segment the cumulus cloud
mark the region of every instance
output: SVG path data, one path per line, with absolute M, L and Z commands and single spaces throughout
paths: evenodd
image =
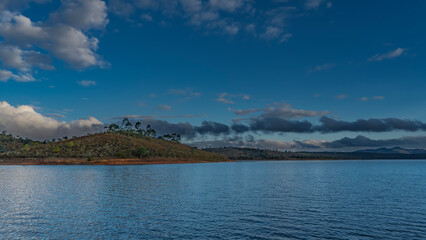
M 32 76 L 27 74 L 23 74 L 19 75 L 7 70 L 4 70 L 0 69 L 0 82 L 6 82 L 9 80 L 14 80 L 18 82 L 28 82 L 35 81 L 35 80 Z
M 78 29 L 82 29 L 86 30 L 94 28 L 103 28 L 107 25 L 108 21 L 107 14 L 107 8 L 105 2 L 98 0 L 65 0 L 61 6 L 60 9 L 50 15 L 50 21 L 52 21 L 56 24 L 58 23 L 62 23 Z
M 386 132 L 398 130 L 407 131 L 426 131 L 426 124 L 420 121 L 412 120 L 407 120 L 394 118 L 378 119 L 360 119 L 353 122 L 344 121 L 340 121 L 324 116 L 320 118 L 321 125 L 315 127 L 315 130 L 326 133 L 347 131 L 354 132 Z
M 390 51 L 384 54 L 377 54 L 369 58 L 368 61 L 380 61 L 392 59 L 402 56 L 407 50 L 408 49 L 401 48 L 397 48 L 397 49 Z
M 163 120 L 155 119 L 158 118 L 162 118 L 161 116 L 134 116 L 125 116 L 130 118 L 134 122 L 138 121 L 145 126 L 149 124 L 160 135 L 175 133 L 180 135 L 184 138 L 189 139 L 193 139 L 198 136 L 210 135 L 215 136 L 222 135 L 226 135 L 230 133 L 230 127 L 226 124 L 210 121 L 203 121 L 200 126 L 194 126 L 189 123 L 171 123 L 167 121 Z M 163 118 L 170 118 L 187 117 L 185 116 L 167 116 Z
M 3 38 L 4 42 L 12 44 L 16 44 L 20 46 L 24 46 L 37 42 L 45 40 L 48 36 L 48 34 L 44 28 L 35 24 L 28 18 L 20 14 L 5 10 L 1 12 L 0 25 L 0 34 Z
M 247 126 L 243 124 L 234 123 L 231 127 L 232 130 L 236 133 L 241 134 L 239 133 L 244 133 L 250 131 L 250 128 Z
M 0 130 L 9 132 L 9 133 L 20 136 L 38 140 L 42 140 L 62 137 L 67 136 L 79 136 L 99 131 L 103 129 L 103 123 L 93 117 L 89 117 L 88 119 L 82 119 L 69 122 L 59 121 L 53 118 L 38 113 L 33 106 L 25 105 L 17 106 L 15 107 L 4 101 L 0 103 Z
M 225 124 L 215 122 L 207 121 L 203 121 L 201 126 L 193 128 L 198 133 L 202 135 L 207 134 L 217 135 L 222 134 L 228 134 L 230 130 L 229 126 L 228 126 Z
M 33 67 L 38 67 L 45 70 L 52 70 L 55 68 L 51 64 L 51 60 L 48 56 L 36 51 L 28 50 L 23 50 L 15 46 L 6 45 L 0 43 L 0 61 L 4 67 L 15 69 L 21 72 L 26 73 L 30 72 Z
M 99 40 L 94 37 L 89 37 L 82 32 L 82 31 L 66 25 L 58 25 L 47 29 L 50 37 L 51 36 L 47 42 L 43 42 L 42 45 L 52 53 L 56 57 L 68 63 L 75 68 L 79 69 L 86 68 L 93 66 L 98 66 L 103 67 L 107 65 L 100 57 L 96 52 L 98 50 L 98 46 Z M 50 42 L 51 44 L 47 44 Z
M 313 127 L 312 123 L 305 121 L 296 121 L 288 120 L 281 118 L 254 118 L 250 120 L 250 130 L 252 131 L 275 132 L 284 133 L 284 132 L 307 133 L 313 132 L 312 126 Z
M 99 41 L 96 37 L 90 36 L 92 32 L 88 31 L 94 29 L 103 29 L 108 22 L 105 2 L 98 0 L 63 0 L 59 9 L 51 13 L 49 19 L 44 22 L 34 22 L 29 18 L 18 11 L 10 11 L 11 2 L 7 1 L 2 5 L 4 10 L 0 10 L 0 36 L 3 40 L 0 43 L 0 55 L 1 67 L 8 71 L 13 72 L 18 76 L 29 76 L 32 78 L 32 69 L 36 67 L 45 70 L 51 70 L 55 68 L 51 65 L 50 55 L 65 62 L 75 68 L 80 69 L 95 66 L 104 67 L 108 65 L 96 53 Z M 15 5 L 25 6 L 29 1 L 21 1 L 23 3 Z M 8 79 L 17 80 L 16 76 Z M 45 1 L 34 1 L 40 3 Z
M 343 132 L 374 132 L 378 133 L 383 132 L 401 131 L 410 132 L 426 131 L 426 123 L 415 120 L 393 118 L 375 119 L 360 119 L 353 121 L 346 121 L 338 120 L 325 116 L 328 112 L 287 109 L 284 108 L 262 112 L 258 115 L 243 119 L 236 119 L 232 124 L 228 124 L 208 121 L 204 121 L 200 126 L 194 126 L 190 124 L 186 124 L 187 128 L 186 136 L 182 134 L 183 137 L 189 137 L 208 135 L 216 136 L 219 135 L 227 136 L 261 132 L 269 134 L 280 133 L 321 133 L 325 134 Z M 200 117 L 200 115 L 162 116 L 151 115 L 130 115 L 124 116 L 135 120 L 140 119 L 144 121 L 151 121 L 155 123 L 156 119 L 187 118 Z M 318 124 L 307 120 L 293 120 L 299 118 L 314 117 L 321 116 Z M 250 111 L 255 112 L 265 111 L 263 109 L 250 109 Z M 167 129 L 172 129 L 176 124 L 170 123 Z M 162 126 L 169 122 L 163 121 L 158 125 Z M 187 129 L 191 128 L 191 132 Z

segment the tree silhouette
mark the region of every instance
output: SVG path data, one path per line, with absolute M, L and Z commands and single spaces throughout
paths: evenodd
M 156 132 L 154 129 L 152 129 L 150 124 L 148 124 L 146 128 L 146 132 L 148 136 L 155 138 L 157 133 Z
M 131 130 L 133 126 L 132 125 L 128 118 L 123 118 L 122 123 L 121 127 L 122 126 L 125 130 Z

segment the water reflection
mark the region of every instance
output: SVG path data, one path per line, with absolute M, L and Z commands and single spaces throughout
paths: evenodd
M 205 164 L 134 166 L 0 166 L 0 237 L 7 239 L 101 239 L 120 238 L 129 239 L 152 238 L 235 238 L 365 238 L 410 239 L 426 237 L 426 186 L 422 184 L 426 176 L 426 161 L 365 161 L 307 162 L 248 162 Z

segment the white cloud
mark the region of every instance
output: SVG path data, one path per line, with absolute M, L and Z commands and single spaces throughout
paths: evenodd
M 238 34 L 239 30 L 239 27 L 235 26 L 236 25 L 232 25 L 230 26 L 225 26 L 225 28 L 224 28 L 226 32 L 227 32 L 231 35 L 235 35 Z
M 33 139 L 40 140 L 63 137 L 66 136 L 79 136 L 99 131 L 103 129 L 103 123 L 93 117 L 89 117 L 88 119 L 82 119 L 69 122 L 59 121 L 53 118 L 45 116 L 35 111 L 34 106 L 24 105 L 15 107 L 4 101 L 0 103 L 0 129 L 8 132 L 12 134 Z
M 270 40 L 270 39 L 274 39 L 279 37 L 283 31 L 283 30 L 277 27 L 269 26 L 268 26 L 265 31 L 262 35 L 263 38 Z
M 337 99 L 344 99 L 348 97 L 346 94 L 341 94 L 334 97 Z
M 55 12 L 50 15 L 51 20 L 56 24 L 60 22 L 78 29 L 83 29 L 85 30 L 93 28 L 104 28 L 108 24 L 107 13 L 107 8 L 105 2 L 98 0 L 65 0 L 58 11 Z
M 29 67 L 28 63 L 24 61 L 23 56 L 23 51 L 17 47 L 11 46 L 7 46 L 0 44 L 0 60 L 3 65 L 20 70 L 26 71 Z
M 144 9 L 153 9 L 157 8 L 159 3 L 157 1 L 153 0 L 138 0 L 137 2 L 136 0 L 136 5 L 141 8 Z
M 246 100 L 250 100 L 251 98 L 251 96 L 246 94 L 242 94 L 244 95 L 241 95 L 241 99 Z
M 279 6 L 274 5 L 266 8 L 256 8 L 257 4 L 252 0 L 148 0 L 140 0 L 136 1 L 124 0 L 111 0 L 109 3 L 110 10 L 115 13 L 128 19 L 136 12 L 139 11 L 149 16 L 160 13 L 163 17 L 158 17 L 161 21 L 170 20 L 174 18 L 182 18 L 188 20 L 189 24 L 193 25 L 209 34 L 227 34 L 233 36 L 239 34 L 242 29 L 254 36 L 264 39 L 274 39 L 281 43 L 286 41 L 293 35 L 284 29 L 288 24 L 286 20 L 292 16 L 299 16 L 305 14 L 299 12 L 303 10 L 291 5 L 291 1 L 276 1 Z M 241 20 L 243 19 L 253 23 L 248 25 Z M 142 17 L 142 20 L 147 20 L 151 21 L 151 18 Z
M 250 100 L 251 98 L 251 96 L 247 94 L 230 94 L 223 92 L 225 93 L 222 93 L 218 94 L 218 97 L 215 101 L 226 104 L 234 104 L 236 103 L 232 100 L 230 99 L 238 98 L 242 100 Z
M 94 66 L 106 66 L 106 63 L 100 59 L 100 57 L 95 53 L 98 48 L 98 39 L 94 37 L 90 38 L 81 31 L 72 27 L 65 25 L 58 25 L 49 29 L 50 36 L 53 36 L 49 39 L 52 44 L 47 45 L 43 44 L 53 55 L 60 59 L 64 60 L 72 66 L 79 69 Z
M 364 97 L 360 98 L 360 101 L 364 101 L 377 100 L 384 100 L 384 96 L 372 96 L 374 97 L 369 98 L 371 97 Z
M 152 16 L 148 14 L 142 14 L 141 17 L 142 20 L 150 22 L 153 20 Z
M 385 60 L 392 59 L 402 56 L 407 50 L 408 49 L 401 48 L 397 48 L 397 49 L 390 51 L 384 54 L 377 54 L 368 59 L 368 61 L 381 61 Z
M 85 80 L 81 80 L 83 81 L 79 81 L 78 84 L 85 87 L 95 86 L 96 84 L 96 82 L 95 81 Z
M 326 144 L 327 142 L 323 140 L 316 140 L 294 141 L 282 141 L 278 140 L 256 139 L 250 135 L 249 135 L 244 138 L 242 137 L 227 137 L 223 139 L 219 140 L 205 141 L 193 142 L 189 145 L 201 148 L 206 146 L 213 147 L 213 148 L 224 147 L 253 148 L 260 149 L 278 150 L 283 151 L 291 151 L 310 150 L 323 147 L 323 144 Z
M 230 95 L 227 93 L 221 93 L 215 101 L 226 104 L 233 104 L 236 103 L 228 98 L 233 96 L 231 95 Z
M 20 9 L 23 7 L 25 7 L 28 3 L 32 2 L 40 4 L 46 3 L 52 0 L 1 0 L 0 3 L 0 10 L 5 9 L 19 10 Z
M 287 119 L 300 118 L 309 117 L 322 116 L 330 113 L 327 111 L 316 111 L 297 109 L 292 108 L 292 106 L 288 104 L 274 103 L 275 104 L 270 104 L 263 108 L 243 109 L 236 110 L 234 109 L 228 108 L 228 110 L 234 113 L 239 116 L 245 116 L 260 112 L 262 113 L 257 117 L 270 118 L 283 118 Z
M 243 6 L 244 1 L 242 0 L 210 0 L 209 2 L 210 6 L 214 9 L 225 10 L 223 11 L 233 12 L 237 9 Z
M 31 82 L 36 80 L 30 75 L 26 74 L 16 74 L 10 71 L 0 69 L 0 82 L 6 82 L 9 80 L 14 80 L 18 82 Z
M 171 106 L 164 104 L 162 105 L 157 106 L 157 110 L 164 111 L 170 111 L 172 109 Z
M 331 69 L 335 67 L 335 64 L 326 63 L 326 64 L 319 65 L 314 67 L 315 68 L 311 68 L 308 72 L 309 73 L 311 73 L 319 71 L 323 71 Z
M 180 0 L 180 4 L 181 3 L 183 7 L 186 12 L 191 12 L 189 13 L 200 11 L 202 8 L 202 4 L 201 0 Z
M 172 95 L 181 96 L 185 98 L 187 100 L 189 100 L 195 97 L 199 97 L 203 94 L 200 92 L 196 92 L 191 89 L 191 88 L 186 88 L 182 89 L 169 89 L 167 93 L 167 94 Z
M 135 8 L 132 3 L 133 2 L 128 2 L 121 0 L 111 0 L 108 2 L 108 6 L 109 10 L 120 16 L 124 17 L 128 18 L 127 17 L 131 15 L 135 12 Z
M 107 65 L 96 52 L 98 49 L 98 44 L 99 40 L 95 37 L 91 36 L 88 30 L 104 28 L 108 22 L 105 2 L 100 0 L 64 0 L 58 10 L 50 14 L 50 18 L 44 22 L 34 22 L 29 18 L 16 11 L 4 10 L 0 12 L 0 36 L 4 42 L 0 42 L 0 59 L 3 68 L 8 68 L 8 72 L 19 71 L 13 76 L 7 78 L 16 80 L 25 81 L 32 79 L 32 69 L 36 67 L 46 70 L 51 70 L 55 68 L 51 64 L 50 55 L 51 55 L 69 64 L 73 67 L 79 69 L 95 66 L 103 67 Z M 1 5 L 0 6 L 10 7 L 10 1 Z M 7 76 L 3 71 L 2 78 L 4 82 Z M 26 3 L 17 5 L 23 6 L 30 1 L 22 1 Z M 45 1 L 35 1 L 40 3 Z
M 207 12 L 203 12 L 197 13 L 192 15 L 190 22 L 192 24 L 198 26 L 204 23 L 204 22 L 208 22 L 216 20 L 219 16 L 219 14 L 215 12 L 205 11 Z
M 24 82 L 34 81 L 31 72 L 34 67 L 38 67 L 45 70 L 50 70 L 55 69 L 50 64 L 50 58 L 47 56 L 40 53 L 40 52 L 28 50 L 23 50 L 15 46 L 11 46 L 5 45 L 0 43 L 0 61 L 5 68 L 14 69 L 19 73 L 15 74 L 8 70 L 3 70 L 2 76 L 0 79 L 0 81 L 6 81 L 10 79 L 17 81 Z
M 21 46 L 27 46 L 32 44 L 35 42 L 39 42 L 48 39 L 48 34 L 43 27 L 37 26 L 28 18 L 20 14 L 14 13 L 7 11 L 2 11 L 0 14 L 0 34 L 4 39 L 4 41 Z
M 318 9 L 324 1 L 325 0 L 306 0 L 304 5 L 306 9 Z

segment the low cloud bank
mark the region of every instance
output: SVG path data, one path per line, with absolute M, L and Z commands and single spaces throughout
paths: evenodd
M 69 122 L 59 121 L 53 118 L 45 116 L 35 111 L 34 106 L 24 105 L 15 107 L 4 101 L 0 103 L 0 130 L 19 136 L 36 140 L 43 140 L 68 136 L 79 136 L 103 130 L 103 123 L 93 117 L 89 117 L 88 119 L 82 119 Z
M 246 137 L 226 137 L 220 140 L 200 141 L 191 143 L 191 145 L 199 148 L 220 147 L 234 147 L 253 148 L 268 149 L 284 151 L 354 151 L 362 149 L 377 148 L 387 147 L 390 148 L 394 147 L 415 148 L 419 148 L 424 149 L 426 145 L 426 136 L 406 137 L 392 139 L 376 140 L 368 138 L 364 136 L 358 136 L 354 138 L 349 138 L 347 137 L 333 141 L 317 140 L 293 141 L 285 141 L 261 139 L 255 140 L 253 136 L 249 135 Z
M 268 134 L 279 133 L 312 133 L 316 132 L 323 133 L 354 132 L 380 132 L 403 131 L 409 132 L 426 131 L 426 123 L 420 121 L 394 118 L 374 119 L 359 119 L 355 121 L 345 121 L 337 120 L 324 116 L 320 117 L 318 125 L 306 120 L 295 120 L 279 117 L 264 117 L 262 115 L 235 122 L 229 125 L 212 121 L 205 121 L 198 125 L 187 123 L 172 123 L 168 121 L 151 118 L 140 119 L 143 126 L 150 125 L 156 130 L 159 135 L 174 133 L 181 135 L 188 142 L 207 136 L 222 137 L 221 142 L 208 143 L 220 146 L 226 146 L 269 147 L 279 149 L 330 149 L 354 147 L 369 147 L 398 145 L 405 146 L 425 146 L 426 140 L 412 137 L 388 140 L 373 140 L 361 136 L 356 138 L 346 138 L 329 142 L 325 141 L 281 142 L 264 140 L 244 139 L 239 136 L 246 135 L 260 133 Z M 104 124 L 94 117 L 68 122 L 58 120 L 49 116 L 38 113 L 33 106 L 25 105 L 15 107 L 4 101 L 0 105 L 0 131 L 6 131 L 15 135 L 38 140 L 85 135 L 85 134 L 103 131 Z M 132 119 L 135 123 L 138 119 Z

